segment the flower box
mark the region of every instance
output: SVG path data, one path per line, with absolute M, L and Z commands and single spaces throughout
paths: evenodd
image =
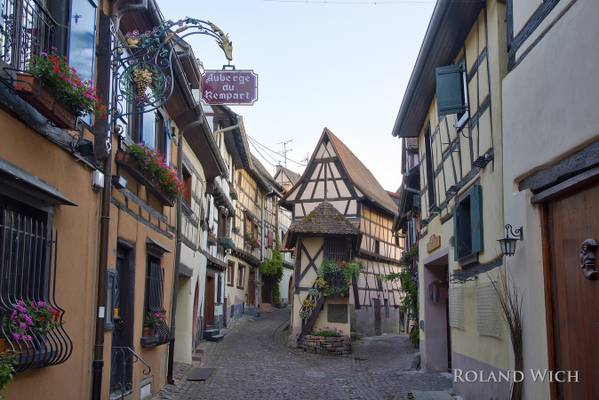
M 117 164 L 127 171 L 133 178 L 146 187 L 163 205 L 174 206 L 175 200 L 165 195 L 157 183 L 156 183 L 148 176 L 143 173 L 138 167 L 137 163 L 130 154 L 122 152 L 117 152 L 116 159 Z
M 68 129 L 75 129 L 76 123 L 76 116 L 55 99 L 54 95 L 45 87 L 44 87 L 39 79 L 27 73 L 17 73 L 17 79 L 15 85 L 15 89 L 19 95 L 31 104 L 42 114 L 54 123 L 57 127 Z

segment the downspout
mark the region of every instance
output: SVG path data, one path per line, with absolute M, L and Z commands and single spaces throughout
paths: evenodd
M 170 384 L 174 384 L 173 372 L 174 368 L 175 332 L 176 330 L 176 323 L 177 295 L 179 284 L 179 268 L 181 257 L 181 245 L 182 241 L 181 224 L 181 220 L 182 208 L 181 204 L 182 200 L 180 193 L 177 200 L 176 213 L 176 245 L 175 264 L 173 272 L 173 289 L 171 303 L 171 336 L 169 342 L 169 347 L 167 373 L 167 382 Z M 183 131 L 180 131 L 178 136 L 177 149 L 177 175 L 179 180 L 182 181 L 182 162 L 183 140 Z
M 108 261 L 110 222 L 110 214 L 112 183 L 112 149 L 107 149 L 104 162 L 104 184 L 101 202 L 100 236 L 99 251 L 99 260 L 97 282 L 96 316 L 94 350 L 94 356 L 92 364 L 92 391 L 91 396 L 92 400 L 100 400 L 102 391 L 104 338 L 105 333 L 104 329 L 105 313 L 113 311 L 106 310 L 106 274 Z M 110 19 L 103 11 L 108 6 L 104 0 L 100 5 L 98 29 L 100 43 L 107 43 L 106 47 L 97 48 L 97 84 L 101 89 L 98 95 L 105 104 L 110 104 L 111 66 L 111 46 Z M 110 132 L 114 132 L 114 117 L 110 126 L 107 119 L 102 118 L 95 122 L 95 127 L 96 138 L 103 138 L 102 132 L 107 133 L 105 140 L 112 140 Z M 94 144 L 104 146 L 104 140 L 99 140 Z M 113 110 L 116 104 L 114 95 L 111 104 Z

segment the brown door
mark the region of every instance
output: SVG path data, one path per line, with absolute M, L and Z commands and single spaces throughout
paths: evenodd
M 205 299 L 205 303 L 204 316 L 205 326 L 209 326 L 214 324 L 214 310 L 215 284 L 214 277 L 207 276 L 206 284 Z
M 599 281 L 588 279 L 585 275 L 585 269 L 581 268 L 581 251 L 583 242 L 589 238 L 599 242 L 599 184 L 570 195 L 550 202 L 547 207 L 548 249 L 550 256 L 550 272 L 552 309 L 554 325 L 553 332 L 555 370 L 579 371 L 579 383 L 557 383 L 557 399 L 572 400 L 597 398 L 599 394 Z
M 199 318 L 198 314 L 199 292 L 199 287 L 196 283 L 194 294 L 193 312 L 192 319 L 193 317 L 192 326 L 192 341 L 193 341 L 192 345 L 194 349 L 199 343 L 200 338 L 199 335 L 199 328 L 198 324 Z
M 256 280 L 256 276 L 255 269 L 254 268 L 250 268 L 249 272 L 248 283 L 248 304 L 254 306 L 255 306 L 255 298 Z

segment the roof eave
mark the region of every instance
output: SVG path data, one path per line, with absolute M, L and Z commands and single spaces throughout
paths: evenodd
M 449 0 L 438 0 L 431 18 L 409 81 L 391 134 L 396 137 L 417 137 L 423 122 L 425 119 L 435 92 L 435 68 L 450 63 L 457 52 L 461 48 L 473 22 L 478 16 L 480 11 L 484 6 L 484 1 L 460 2 Z M 443 38 L 450 38 L 448 47 L 447 41 L 439 40 Z

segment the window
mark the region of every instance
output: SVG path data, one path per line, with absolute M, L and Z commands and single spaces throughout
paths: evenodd
M 145 296 L 146 312 L 164 312 L 163 303 L 164 279 L 164 270 L 160 264 L 160 259 L 151 255 L 148 255 L 148 260 L 146 280 Z
M 129 130 L 129 135 L 134 142 L 141 142 L 146 146 L 155 150 L 163 155 L 166 163 L 170 163 L 169 129 L 162 115 L 159 111 L 155 111 L 129 116 L 132 121 Z
M 325 238 L 324 258 L 328 260 L 337 261 L 348 261 L 350 257 L 349 250 L 346 240 L 341 238 Z
M 376 254 L 380 254 L 380 242 L 379 240 L 375 240 L 374 245 L 374 251 Z
M 54 301 L 54 283 L 56 279 L 56 260 L 57 236 L 52 227 L 52 218 L 50 214 L 0 195 L 0 299 L 2 306 L 0 310 L 0 319 L 4 322 L 8 321 L 19 303 L 45 302 L 47 306 L 58 310 L 60 321 L 62 321 L 63 311 Z M 65 329 L 50 328 L 50 332 L 44 333 L 25 327 L 20 333 L 4 326 L 0 335 L 7 348 L 15 349 L 15 365 L 20 370 L 36 367 L 42 367 L 61 363 L 67 360 L 72 350 L 72 343 Z M 31 342 L 14 336 L 16 334 L 31 336 Z
M 235 266 L 235 262 L 231 261 L 228 261 L 227 274 L 227 285 L 229 286 L 233 286 L 234 284 L 234 278 Z
M 429 209 L 433 208 L 436 204 L 434 171 L 434 167 L 432 151 L 432 143 L 431 139 L 430 124 L 426 129 L 424 138 L 425 142 L 426 172 L 426 179 L 428 198 Z
M 455 65 L 440 67 L 436 69 L 436 86 L 437 108 L 439 117 L 446 115 L 456 114 L 458 118 L 458 126 L 462 126 L 468 117 L 467 82 L 467 75 L 464 60 Z
M 237 284 L 237 287 L 241 289 L 245 288 L 244 287 L 245 279 L 245 266 L 238 264 Z
M 473 187 L 465 195 L 461 196 L 454 210 L 454 259 L 467 263 L 470 259 L 483 250 L 482 192 L 481 186 L 477 184 Z
M 188 169 L 187 169 L 184 165 L 182 169 L 183 187 L 183 199 L 188 206 L 191 206 L 192 196 L 192 176 Z
M 69 64 L 75 68 L 83 81 L 93 80 L 94 76 L 94 68 L 96 39 L 95 35 L 96 17 L 96 2 L 91 0 L 71 0 L 70 19 L 69 46 Z

